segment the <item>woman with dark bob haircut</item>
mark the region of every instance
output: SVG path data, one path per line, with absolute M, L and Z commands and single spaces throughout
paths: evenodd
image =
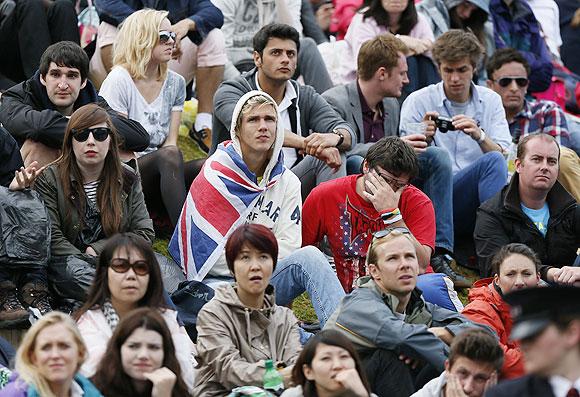
M 310 397 L 337 396 L 348 391 L 354 396 L 363 397 L 376 396 L 370 392 L 370 387 L 366 379 L 360 359 L 352 343 L 340 332 L 333 330 L 324 330 L 312 337 L 305 346 L 294 366 L 292 372 L 292 380 L 297 386 L 283 392 L 282 397 Z
M 514 243 L 502 246 L 492 259 L 492 268 L 495 275 L 491 278 L 485 278 L 475 282 L 469 293 L 469 304 L 465 306 L 462 314 L 469 319 L 477 323 L 487 325 L 497 333 L 500 345 L 505 353 L 504 363 L 501 372 L 501 377 L 509 379 L 524 375 L 523 357 L 518 343 L 510 339 L 512 324 L 512 318 L 509 305 L 503 299 L 505 294 L 518 289 L 538 287 L 540 281 L 539 268 L 541 263 L 534 251 L 526 245 L 519 243 Z
M 286 367 L 286 374 L 297 358 L 301 348 L 297 320 L 290 309 L 276 305 L 273 287 L 269 283 L 277 261 L 278 245 L 272 230 L 260 224 L 244 224 L 236 229 L 227 240 L 225 247 L 227 265 L 234 277 L 235 284 L 222 285 L 217 288 L 213 299 L 204 306 L 199 313 L 196 324 L 198 333 L 197 348 L 199 368 L 195 382 L 194 395 L 207 397 L 227 395 L 233 388 L 242 385 L 262 386 L 266 360 L 273 360 L 278 368 Z
M 96 387 L 109 397 L 179 397 L 191 395 L 188 390 L 181 375 L 180 364 L 176 357 L 175 347 L 171 333 L 159 311 L 151 308 L 144 307 L 132 311 L 120 322 L 108 343 L 106 351 L 92 380 Z
M 171 332 L 174 344 L 180 347 L 176 354 L 181 366 L 182 376 L 190 388 L 193 386 L 193 367 L 191 356 L 193 345 L 185 330 L 177 321 L 177 313 L 166 306 L 163 294 L 162 278 L 158 263 L 151 245 L 140 237 L 130 234 L 119 234 L 108 240 L 100 255 L 93 284 L 91 288 L 86 302 L 74 316 L 87 347 L 88 353 L 87 359 L 81 368 L 81 373 L 90 378 L 103 358 L 107 344 L 118 324 L 132 310 L 145 307 L 158 310 Z

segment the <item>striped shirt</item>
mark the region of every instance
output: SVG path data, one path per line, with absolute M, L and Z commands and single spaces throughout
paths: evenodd
M 87 198 L 94 204 L 96 204 L 97 194 L 97 190 L 99 181 L 97 179 L 96 181 L 90 182 L 83 185 Z

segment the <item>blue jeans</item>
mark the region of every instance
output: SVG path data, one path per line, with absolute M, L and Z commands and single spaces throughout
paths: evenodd
M 419 175 L 411 182 L 424 192 L 431 200 L 433 204 L 435 212 L 436 232 L 435 246 L 453 252 L 454 242 L 453 217 L 453 177 L 450 157 L 446 150 L 435 146 L 429 146 L 426 151 L 418 156 L 419 162 Z
M 453 200 L 454 204 L 453 209 L 455 222 L 455 233 L 464 236 L 472 236 L 475 225 L 477 208 L 485 201 L 497 194 L 507 183 L 507 163 L 501 152 L 493 151 L 484 154 L 473 162 L 472 164 L 456 173 L 453 178 Z
M 348 157 L 347 158 L 346 167 L 347 175 L 356 175 L 362 173 L 361 169 L 364 159 L 365 158 L 359 155 L 353 155 Z
M 319 321 L 322 328 L 330 316 L 338 306 L 345 293 L 336 276 L 326 258 L 318 248 L 312 246 L 308 246 L 299 249 L 278 262 L 269 283 L 275 287 L 276 303 L 283 306 L 290 304 L 295 298 L 304 292 L 308 293 Z

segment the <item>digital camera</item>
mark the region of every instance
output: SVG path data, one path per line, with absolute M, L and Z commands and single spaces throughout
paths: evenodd
M 440 116 L 434 120 L 438 129 L 443 133 L 445 133 L 449 131 L 453 131 L 456 129 L 455 128 L 451 119 L 444 117 Z

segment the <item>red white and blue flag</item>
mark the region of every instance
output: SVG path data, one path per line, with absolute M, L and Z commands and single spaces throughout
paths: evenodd
M 239 153 L 235 150 L 232 140 L 219 145 L 215 153 L 207 159 L 202 170 L 191 186 L 169 245 L 169 252 L 173 258 L 181 267 L 188 280 L 202 281 L 222 254 L 227 238 L 247 217 L 262 193 L 268 189 L 278 181 L 284 170 L 281 151 L 278 161 L 268 177 L 268 182 L 259 186 L 255 174 L 249 170 Z

